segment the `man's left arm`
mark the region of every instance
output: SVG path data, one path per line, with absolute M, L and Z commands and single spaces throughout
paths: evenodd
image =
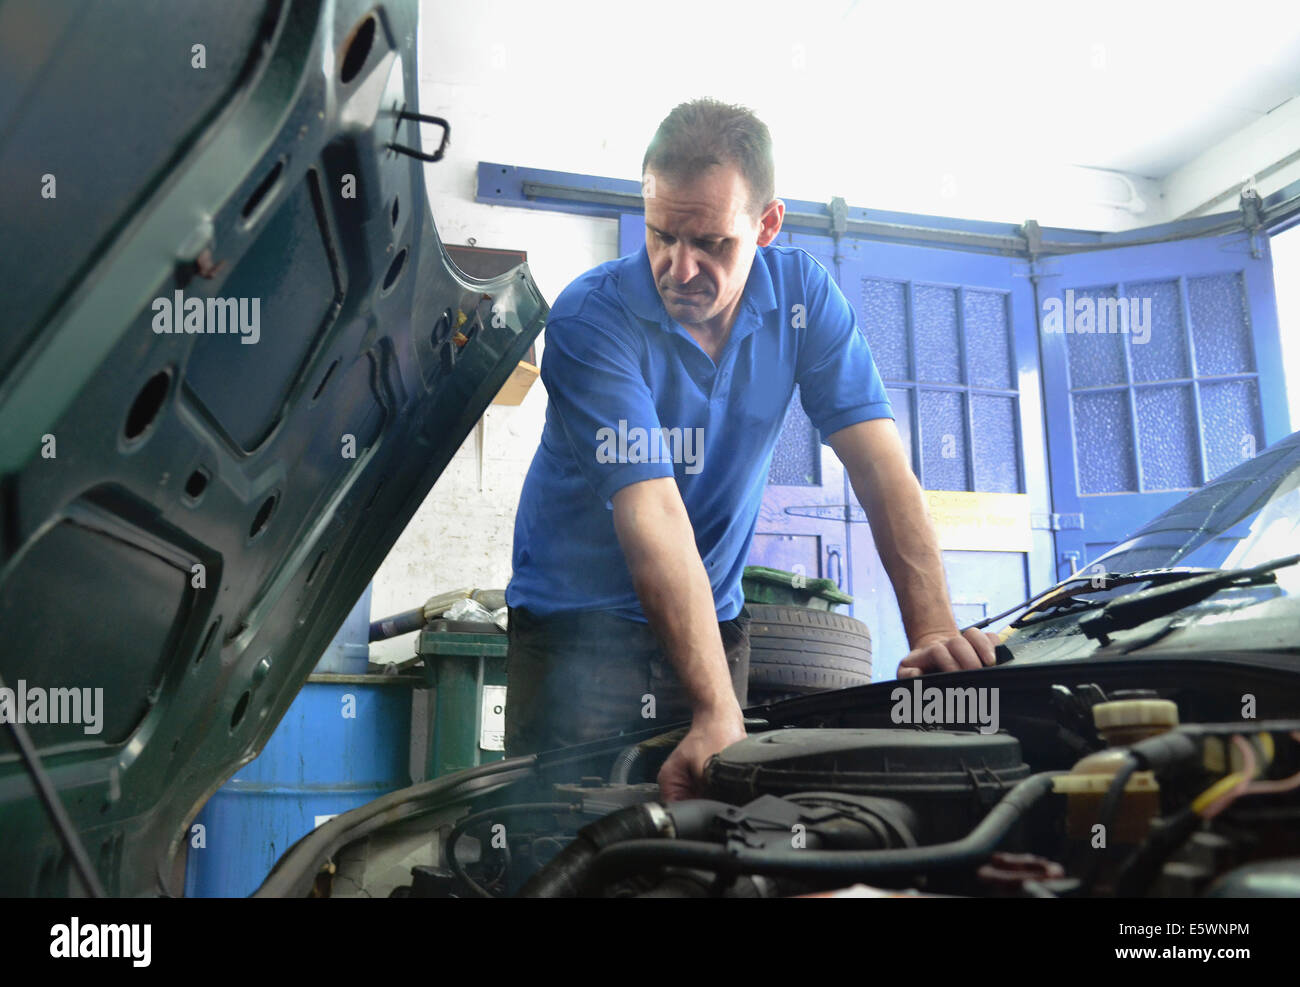
M 880 555 L 894 588 L 911 650 L 899 667 L 899 677 L 995 664 L 996 638 L 979 630 L 959 631 L 952 610 L 936 534 L 926 509 L 923 494 L 901 442 L 884 385 L 854 311 L 825 269 L 809 259 L 804 281 L 808 305 L 808 319 L 799 354 L 797 376 L 806 413 L 845 466 L 856 495 L 865 510 Z
M 926 509 L 921 487 L 910 467 L 892 418 L 880 418 L 849 425 L 827 436 L 826 440 L 844 464 L 855 493 L 864 509 L 881 559 L 893 585 L 911 650 L 899 667 L 898 678 L 917 676 L 926 672 L 976 668 L 994 664 L 997 636 L 972 628 L 960 632 L 952 612 L 937 536 Z

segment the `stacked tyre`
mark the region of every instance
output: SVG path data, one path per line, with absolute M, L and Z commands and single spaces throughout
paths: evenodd
M 768 604 L 746 603 L 752 619 L 749 627 L 750 647 L 749 703 L 763 704 L 795 696 L 871 683 L 871 637 L 867 625 L 849 616 L 823 610 Z

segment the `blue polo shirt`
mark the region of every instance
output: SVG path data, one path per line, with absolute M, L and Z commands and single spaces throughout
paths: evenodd
M 551 308 L 540 369 L 549 402 L 541 440 L 525 480 L 514 531 L 513 571 L 506 602 L 543 616 L 573 610 L 603 610 L 646 622 L 613 525 L 611 496 L 624 486 L 651 478 L 675 476 L 712 589 L 719 621 L 733 619 L 743 606 L 742 575 L 753 537 L 774 447 L 797 383 L 805 412 L 824 437 L 860 421 L 892 416 L 891 406 L 853 309 L 824 268 L 800 248 L 758 247 L 729 338 L 715 363 L 687 331 L 667 314 L 653 280 L 646 249 L 601 265 L 570 283 Z

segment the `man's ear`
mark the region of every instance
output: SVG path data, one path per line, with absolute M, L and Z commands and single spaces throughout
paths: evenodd
M 779 199 L 773 199 L 765 208 L 760 217 L 760 227 L 757 242 L 758 247 L 765 246 L 773 242 L 779 233 L 782 225 L 784 213 L 784 202 Z

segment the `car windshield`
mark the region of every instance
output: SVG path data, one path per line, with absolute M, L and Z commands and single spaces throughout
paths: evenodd
M 1087 571 L 1129 572 L 1168 567 L 1192 567 L 1237 569 L 1259 565 L 1281 557 L 1300 553 L 1300 431 L 1193 493 L 1095 561 Z M 1277 584 L 1286 595 L 1300 595 L 1300 566 L 1287 566 L 1276 571 Z

